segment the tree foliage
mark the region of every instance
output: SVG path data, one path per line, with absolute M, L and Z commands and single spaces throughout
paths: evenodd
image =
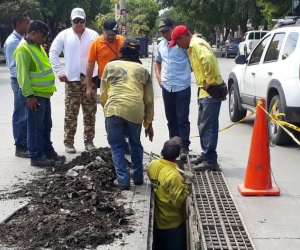
M 36 0 L 12 0 L 8 1 L 0 1 L 0 23 L 11 24 L 13 18 L 15 14 L 20 13 L 24 13 L 28 14 L 31 18 L 32 19 L 40 19 L 42 18 L 40 10 L 40 3 Z
M 217 30 L 226 30 L 225 38 L 230 30 L 236 30 L 239 26 L 242 33 L 247 31 L 249 21 L 255 29 L 261 26 L 271 28 L 274 24 L 271 19 L 277 19 L 291 14 L 292 0 L 185 0 L 126 0 L 127 13 L 126 18 L 127 36 L 131 37 L 138 36 L 153 36 L 157 35 L 158 21 L 162 16 L 167 16 L 173 19 L 176 24 L 186 24 L 192 32 L 196 31 L 208 37 Z M 50 27 L 52 36 L 56 35 L 58 27 L 62 25 L 70 26 L 70 14 L 72 9 L 76 7 L 80 7 L 84 9 L 87 15 L 87 26 L 97 29 L 101 28 L 105 19 L 110 18 L 114 18 L 114 5 L 111 0 L 6 0 L 0 0 L 0 23 L 11 24 L 12 17 L 17 13 L 27 13 L 33 19 L 40 19 L 46 22 Z M 166 7 L 170 8 L 160 17 L 158 17 L 158 11 Z M 126 20 L 119 19 L 120 23 Z
M 121 15 L 118 19 L 119 23 L 126 23 L 126 37 L 145 36 L 149 36 L 156 24 L 156 20 L 158 16 L 158 12 L 160 8 L 158 4 L 153 0 L 126 0 L 126 17 L 125 21 Z M 96 17 L 96 23 L 99 28 L 103 25 L 104 21 L 109 18 L 114 18 L 114 4 L 111 3 L 110 8 L 106 9 L 106 13 L 102 10 Z
M 36 0 L 0 0 L 0 21 L 5 23 L 10 22 L 12 18 L 16 13 L 25 12 L 29 15 L 31 19 L 40 19 L 48 24 L 51 30 L 51 36 L 54 37 L 57 32 L 57 28 L 62 25 L 70 26 L 70 15 L 73 8 L 78 7 L 83 8 L 87 15 L 87 20 L 88 24 L 92 22 L 97 14 L 103 6 L 102 5 L 102 0 Z
M 175 20 L 180 16 L 185 16 L 194 20 L 194 24 L 198 25 L 197 29 L 202 31 L 201 33 L 206 34 L 213 31 L 215 29 L 224 29 L 228 32 L 231 30 L 236 30 L 239 25 L 242 34 L 247 31 L 247 24 L 250 22 L 255 29 L 261 26 L 271 28 L 274 24 L 271 19 L 277 19 L 285 16 L 291 14 L 291 6 L 292 0 L 284 0 L 280 1 L 276 0 L 183 0 L 160 0 L 161 7 L 167 7 L 171 8 L 176 12 L 167 12 Z M 183 23 L 190 27 L 194 25 L 188 19 L 181 23 Z

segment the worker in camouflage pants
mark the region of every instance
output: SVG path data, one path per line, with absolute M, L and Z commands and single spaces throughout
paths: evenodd
M 77 119 L 80 107 L 82 105 L 83 118 L 84 126 L 84 144 L 86 145 L 93 144 L 93 141 L 95 133 L 95 117 L 97 109 L 97 103 L 94 99 L 90 99 L 86 97 L 85 92 L 86 92 L 85 77 L 81 75 L 80 79 L 81 81 L 70 82 L 67 84 L 65 84 L 65 132 L 64 145 L 74 145 L 74 136 L 76 132 L 77 124 Z M 94 87 L 96 90 L 96 85 Z
M 79 111 L 81 105 L 82 108 L 84 122 L 84 138 L 85 150 L 90 151 L 96 149 L 93 142 L 95 131 L 95 117 L 97 106 L 96 97 L 88 99 L 85 94 L 86 90 L 86 84 L 85 80 L 86 76 L 87 58 L 89 48 L 92 42 L 99 37 L 98 33 L 95 31 L 85 27 L 86 21 L 86 14 L 82 8 L 73 8 L 71 15 L 71 27 L 60 32 L 53 41 L 50 49 L 49 56 L 53 68 L 61 82 L 65 82 L 65 134 L 64 143 L 66 152 L 72 154 L 76 153 L 76 150 L 74 146 L 74 138 L 77 128 L 77 118 Z M 65 69 L 62 68 L 59 57 L 62 52 L 64 53 L 65 65 Z M 98 67 L 96 66 L 93 70 L 92 76 L 94 80 L 98 78 Z M 92 87 L 96 89 L 96 84 Z

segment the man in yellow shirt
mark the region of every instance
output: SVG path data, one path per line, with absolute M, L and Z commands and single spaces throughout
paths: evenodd
M 154 98 L 152 81 L 148 70 L 143 67 L 139 57 L 139 51 L 140 47 L 137 40 L 127 39 L 124 43 L 120 50 L 121 55 L 107 64 L 103 72 L 100 90 L 100 102 L 103 107 L 105 118 L 105 123 L 108 142 L 110 146 L 117 175 L 117 185 L 122 189 L 129 189 L 130 185 L 130 175 L 127 170 L 127 166 L 124 151 L 124 134 L 128 137 L 129 141 L 133 172 L 131 176 L 135 185 L 143 185 L 143 148 L 140 139 L 142 124 L 144 125 L 146 137 L 147 135 L 152 142 L 153 134 L 152 123 L 154 115 Z
M 161 154 L 162 154 L 162 158 L 152 161 L 149 166 L 148 171 L 148 175 L 155 193 L 154 227 L 154 235 L 153 250 L 186 250 L 186 221 L 187 217 L 186 208 L 186 200 L 187 196 L 190 192 L 189 187 L 192 181 L 194 174 L 187 170 L 183 176 L 177 170 L 178 165 L 174 162 L 179 155 L 181 148 L 181 138 L 176 136 L 165 142 Z
M 175 46 L 176 44 L 181 48 L 188 49 L 188 54 L 193 71 L 195 75 L 197 87 L 200 87 L 199 100 L 198 121 L 198 125 L 201 147 L 203 151 L 200 156 L 192 163 L 199 164 L 195 166 L 195 170 L 217 170 L 219 167 L 217 160 L 218 156 L 216 151 L 218 139 L 219 121 L 219 114 L 222 101 L 226 99 L 226 95 L 221 94 L 220 86 L 223 82 L 217 60 L 209 44 L 204 39 L 194 36 L 192 36 L 187 27 L 183 25 L 176 26 L 172 33 L 172 40 L 169 45 L 169 47 Z M 219 91 L 220 93 L 215 93 Z

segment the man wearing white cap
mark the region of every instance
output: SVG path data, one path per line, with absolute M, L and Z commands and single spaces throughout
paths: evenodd
M 52 66 L 55 72 L 58 76 L 61 82 L 65 82 L 65 124 L 64 128 L 65 132 L 64 138 L 65 150 L 68 153 L 76 153 L 76 150 L 74 146 L 74 138 L 77 128 L 77 117 L 79 112 L 80 104 L 82 107 L 83 116 L 84 122 L 84 139 L 85 149 L 89 151 L 96 149 L 93 143 L 93 141 L 95 134 L 95 118 L 97 107 L 96 98 L 87 98 L 85 94 L 86 90 L 85 78 L 86 76 L 87 60 L 90 44 L 99 37 L 98 33 L 90 29 L 85 27 L 86 21 L 86 16 L 85 11 L 81 8 L 74 8 L 71 13 L 71 19 L 72 27 L 69 28 L 59 33 L 54 40 L 50 49 L 49 55 Z M 63 51 L 65 59 L 65 72 L 60 63 L 59 56 Z M 95 67 L 93 71 L 93 79 L 97 80 L 97 67 Z

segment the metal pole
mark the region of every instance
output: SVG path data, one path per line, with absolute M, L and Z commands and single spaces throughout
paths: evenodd
M 120 33 L 124 36 L 126 36 L 126 5 L 125 0 L 120 0 L 120 8 L 121 24 L 121 31 Z
M 118 8 L 117 10 L 118 6 L 117 8 L 117 3 L 115 3 L 115 20 L 118 21 Z
M 126 5 L 125 0 L 120 0 L 120 9 L 125 9 L 126 11 Z

